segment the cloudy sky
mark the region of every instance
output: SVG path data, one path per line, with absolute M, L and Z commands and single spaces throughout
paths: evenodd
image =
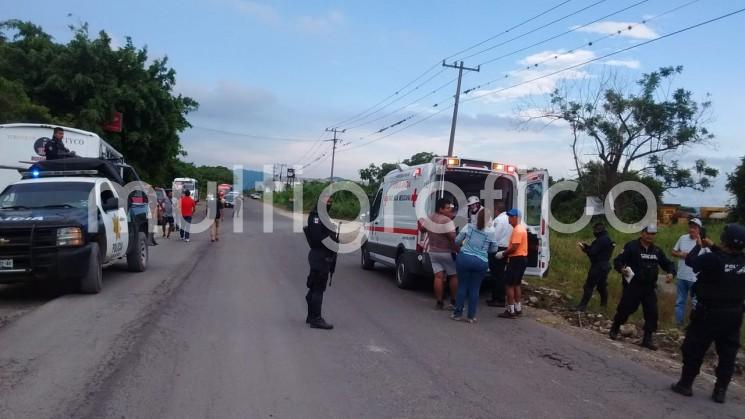
M 454 154 L 549 169 L 554 177 L 571 177 L 570 131 L 563 124 L 521 123 L 521 117 L 533 115 L 546 103 L 546 93 L 564 82 L 583 87 L 613 72 L 630 86 L 642 74 L 667 65 L 684 65 L 685 71 L 674 81 L 702 100 L 708 92 L 714 105 L 709 127 L 718 138 L 711 144 L 688 149 L 675 157 L 686 163 L 704 157 L 722 172 L 713 189 L 705 193 L 682 191 L 665 197 L 669 201 L 699 206 L 726 203 L 725 176 L 745 153 L 745 119 L 742 114 L 744 56 L 740 40 L 745 13 L 605 58 L 600 57 L 744 7 L 743 0 L 617 0 L 449 1 L 391 1 L 174 0 L 111 2 L 87 1 L 1 1 L 5 17 L 34 21 L 62 43 L 71 37 L 66 25 L 87 21 L 92 31 L 106 30 L 119 45 L 129 35 L 137 46 L 146 45 L 152 57 L 166 56 L 177 72 L 179 92 L 197 99 L 201 109 L 188 117 L 194 127 L 181 136 L 189 159 L 199 164 L 241 165 L 259 170 L 264 164 L 283 163 L 301 166 L 305 177 L 329 176 L 331 144 L 324 129 L 335 125 L 346 129 L 336 157 L 336 175 L 357 179 L 357 170 L 371 163 L 400 160 L 422 150 L 446 154 L 457 70 L 441 67 L 441 61 L 464 60 L 466 66 L 481 66 L 480 71 L 465 73 Z

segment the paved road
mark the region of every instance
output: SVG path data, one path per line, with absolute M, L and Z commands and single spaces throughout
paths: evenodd
M 331 332 L 308 329 L 303 321 L 307 247 L 301 235 L 290 233 L 291 221 L 276 216 L 274 234 L 259 233 L 260 207 L 252 201 L 245 208 L 245 234 L 224 233 L 221 242 L 210 243 L 206 234 L 196 235 L 190 244 L 169 240 L 152 249 L 150 270 L 136 275 L 115 267 L 105 272 L 104 292 L 95 296 L 70 295 L 38 303 L 0 328 L 0 417 L 66 417 L 355 418 L 404 417 L 451 418 L 538 417 L 720 417 L 744 417 L 742 399 L 718 406 L 707 399 L 709 388 L 701 387 L 694 398 L 686 399 L 667 390 L 674 377 L 625 358 L 618 349 L 603 342 L 589 342 L 529 319 L 497 320 L 495 309 L 482 308 L 477 326 L 449 321 L 446 312 L 434 311 L 427 290 L 405 292 L 395 287 L 389 270 L 360 271 L 357 255 L 341 256 L 334 286 L 326 293 L 325 317 L 337 327 Z M 13 297 L 0 295 L 0 307 L 19 303 Z

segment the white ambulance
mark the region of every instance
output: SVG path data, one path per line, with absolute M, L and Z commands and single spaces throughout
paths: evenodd
M 529 249 L 527 275 L 542 276 L 547 272 L 550 257 L 548 218 L 548 199 L 549 178 L 547 170 L 518 171 L 516 167 L 509 164 L 453 157 L 435 157 L 432 162 L 414 166 L 398 165 L 397 169 L 387 174 L 372 202 L 369 214 L 363 214 L 364 227 L 366 236 L 361 249 L 361 265 L 363 269 L 372 269 L 376 262 L 394 268 L 397 285 L 402 288 L 410 288 L 415 284 L 417 277 L 433 275 L 427 254 L 423 252 L 425 236 L 419 230 L 419 217 L 434 213 L 435 202 L 440 196 L 450 197 L 457 207 L 456 223 L 461 225 L 467 220 L 465 198 L 473 195 L 481 197 L 489 176 L 493 184 L 493 199 L 503 201 L 507 208 L 518 208 L 522 215 L 522 221 L 527 227 L 529 238 Z M 448 183 L 456 186 L 463 194 L 459 197 L 446 187 Z M 421 210 L 417 216 L 417 205 Z

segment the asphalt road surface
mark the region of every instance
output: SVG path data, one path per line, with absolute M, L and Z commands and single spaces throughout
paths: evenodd
M 334 331 L 311 330 L 304 324 L 307 244 L 301 234 L 291 233 L 291 220 L 276 215 L 273 234 L 260 232 L 261 206 L 253 200 L 244 207 L 244 233 L 234 234 L 226 221 L 220 242 L 210 243 L 206 233 L 194 235 L 191 243 L 169 240 L 152 249 L 149 270 L 143 274 L 128 273 L 120 266 L 104 271 L 104 291 L 98 295 L 68 295 L 51 299 L 37 297 L 21 287 L 0 289 L 0 313 L 15 310 L 0 328 L 0 417 L 201 418 L 481 418 L 520 417 L 582 418 L 745 417 L 745 404 L 733 394 L 725 406 L 709 401 L 710 383 L 700 383 L 693 398 L 678 396 L 667 389 L 676 377 L 626 358 L 623 347 L 580 338 L 527 318 L 512 320 L 496 319 L 497 309 L 481 306 L 478 325 L 449 321 L 447 312 L 435 311 L 428 290 L 404 291 L 395 287 L 390 269 L 360 270 L 357 253 L 340 257 L 334 284 L 326 293 L 324 316 L 335 325 Z

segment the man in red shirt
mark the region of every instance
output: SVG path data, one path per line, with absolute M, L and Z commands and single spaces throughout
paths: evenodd
M 189 230 L 194 212 L 196 207 L 195 201 L 191 197 L 190 190 L 185 190 L 182 197 L 180 202 L 181 214 L 184 220 L 184 222 L 180 231 L 180 238 L 186 242 L 190 242 L 190 237 Z

